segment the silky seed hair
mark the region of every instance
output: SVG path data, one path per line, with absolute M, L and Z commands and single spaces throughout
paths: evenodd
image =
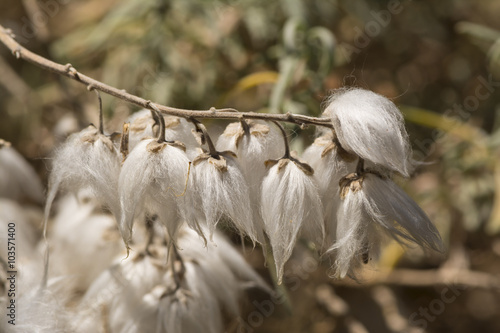
M 405 177 L 409 177 L 413 169 L 412 153 L 402 114 L 392 101 L 383 96 L 361 88 L 343 88 L 333 92 L 326 102 L 326 106 L 323 116 L 331 119 L 338 139 L 343 148 L 356 155 L 379 166 L 398 173 Z

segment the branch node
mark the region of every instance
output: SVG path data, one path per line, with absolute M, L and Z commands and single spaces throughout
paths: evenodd
M 244 131 L 246 135 L 250 135 L 250 127 L 245 118 L 243 115 L 240 115 L 239 118 L 239 120 Z
M 159 136 L 157 141 L 158 143 L 162 143 L 166 141 L 165 138 L 165 121 L 161 112 L 157 106 L 149 100 L 146 103 L 150 108 L 156 112 L 159 122 Z
M 284 128 L 279 122 L 272 120 L 272 121 L 280 130 L 282 134 L 284 142 L 285 148 L 285 153 L 283 157 L 282 158 L 286 159 L 290 159 L 291 154 L 290 153 L 289 143 L 288 141 L 287 134 Z
M 15 36 L 13 32 L 10 28 L 3 28 L 2 26 L 1 31 L 4 33 L 10 36 L 10 37 L 15 38 Z
M 90 84 L 87 86 L 87 90 L 90 91 L 94 90 L 95 88 L 96 87 L 92 84 Z
M 76 78 L 79 79 L 78 72 L 70 63 L 67 63 L 65 66 L 66 72 L 72 75 Z
M 17 58 L 15 59 L 20 59 L 21 57 L 21 49 L 19 46 L 14 50 L 12 51 L 13 55 Z
M 211 107 L 209 111 L 213 114 L 215 114 L 217 111 L 218 110 L 214 107 Z

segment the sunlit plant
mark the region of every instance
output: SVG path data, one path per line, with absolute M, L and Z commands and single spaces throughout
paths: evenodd
M 436 251 L 444 250 L 440 236 L 428 217 L 418 206 L 393 180 L 394 175 L 409 177 L 415 166 L 402 115 L 394 103 L 385 97 L 360 88 L 345 88 L 334 91 L 326 101 L 322 117 L 316 118 L 290 114 L 243 113 L 232 109 L 199 111 L 176 109 L 162 106 L 107 86 L 78 72 L 70 65 L 64 66 L 49 62 L 48 67 L 87 85 L 90 90 L 101 90 L 144 107 L 124 124 L 122 133 L 109 135 L 104 132 L 102 109 L 98 127 L 91 125 L 72 135 L 54 153 L 46 203 L 45 224 L 49 220 L 52 204 L 60 189 L 76 195 L 81 200 L 74 207 L 75 215 L 86 215 L 96 208 L 113 214 L 115 223 L 107 228 L 89 230 L 77 224 L 89 255 L 104 262 L 101 271 L 88 271 L 87 285 L 78 285 L 83 296 L 73 308 L 76 315 L 73 320 L 65 319 L 55 324 L 52 317 L 42 318 L 44 308 L 39 307 L 40 315 L 23 323 L 35 331 L 65 330 L 91 332 L 222 332 L 226 317 L 237 318 L 242 291 L 251 286 L 272 292 L 264 280 L 255 273 L 217 228 L 221 224 L 272 255 L 277 285 L 282 283 L 285 267 L 299 238 L 305 239 L 320 255 L 333 259 L 332 278 L 356 278 L 362 265 L 377 257 L 383 238 L 390 237 L 403 244 L 410 242 Z M 317 139 L 300 157 L 290 149 L 287 133 L 281 122 L 290 122 L 303 126 L 317 125 Z M 44 279 L 39 293 L 33 296 L 45 307 L 61 308 L 61 303 L 51 298 L 54 280 Z M 234 120 L 215 141 L 201 120 L 207 118 Z M 96 239 L 120 239 L 124 242 L 122 249 L 100 258 Z M 54 253 L 54 263 L 45 262 L 45 272 L 67 266 L 69 259 Z M 38 63 L 28 50 L 17 47 L 13 49 L 17 56 Z M 51 231 L 60 237 L 63 224 L 55 223 Z M 3 34 L 6 45 L 14 45 L 8 34 Z M 66 214 L 67 205 L 59 208 L 58 215 Z

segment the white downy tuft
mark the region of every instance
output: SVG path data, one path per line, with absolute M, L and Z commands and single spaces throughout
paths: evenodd
M 0 197 L 7 198 L 14 200 L 19 200 L 28 199 L 36 203 L 42 203 L 44 200 L 44 193 L 42 185 L 34 170 L 20 154 L 5 141 L 0 138 Z
M 96 204 L 90 200 L 81 202 L 72 195 L 67 195 L 58 202 L 58 211 L 54 218 L 49 239 L 51 245 L 50 270 L 52 276 L 71 276 L 72 287 L 79 292 L 84 291 L 100 273 L 109 267 L 112 262 L 123 250 L 123 245 L 115 220 L 111 215 L 96 211 Z
M 199 240 L 194 231 L 184 228 L 178 242 L 179 249 L 179 253 L 184 260 L 190 260 L 197 261 L 200 266 L 206 271 L 216 277 L 221 277 L 210 280 L 207 276 L 206 280 L 219 295 L 224 297 L 220 300 L 227 305 L 231 305 L 230 294 L 238 295 L 240 290 L 246 287 L 256 287 L 261 289 L 270 293 L 271 289 L 263 279 L 255 272 L 238 252 L 229 242 L 222 233 L 216 230 L 213 236 L 213 243 L 209 242 L 205 246 Z M 226 281 L 228 276 L 233 276 L 239 284 L 230 283 L 226 285 L 219 282 Z M 238 308 L 233 307 L 227 310 L 231 312 Z M 227 290 L 216 290 L 220 288 L 227 289 Z M 200 261 L 199 258 L 204 258 L 204 261 Z
M 159 128 L 152 116 L 151 111 L 147 109 L 143 109 L 136 112 L 129 117 L 127 121 L 130 123 L 129 132 L 129 151 L 132 151 L 141 140 L 157 137 Z M 186 145 L 186 149 L 189 155 L 195 148 L 199 146 L 192 132 L 194 126 L 183 118 L 172 116 L 164 116 L 165 124 L 165 139 L 168 141 L 179 141 Z
M 183 221 L 187 221 L 192 228 L 199 231 L 192 207 L 194 203 L 192 198 L 193 192 L 190 177 L 188 179 L 189 161 L 182 147 L 165 142 L 159 143 L 154 139 L 147 139 L 140 142 L 133 151 L 129 154 L 122 167 L 119 179 L 119 192 L 121 208 L 120 229 L 126 245 L 130 241 L 132 234 L 132 229 L 135 217 L 143 206 L 149 211 L 158 215 L 160 221 L 165 224 L 173 240 Z
M 339 187 L 339 180 L 346 175 L 354 171 L 356 165 L 355 161 L 356 157 L 346 152 L 334 139 L 333 133 L 330 131 L 317 138 L 312 145 L 305 150 L 302 156 L 311 166 L 314 170 L 314 178 L 317 184 L 323 207 L 325 227 L 325 244 L 332 244 L 336 238 L 337 218 L 337 212 L 340 201 L 338 193 Z
M 250 203 L 250 199 L 248 186 L 238 164 L 230 153 L 219 153 L 218 158 L 212 157 L 206 153 L 202 153 L 193 162 L 193 175 L 195 191 L 199 198 L 200 205 L 202 210 L 201 215 L 204 216 L 211 238 L 219 221 L 223 218 L 229 218 L 241 233 L 249 236 L 253 241 L 257 240 L 257 231 L 253 221 L 253 214 Z
M 311 175 L 308 174 L 292 160 L 283 158 L 271 167 L 262 185 L 261 211 L 265 226 L 265 230 L 269 238 L 274 255 L 279 284 L 282 280 L 284 265 L 291 255 L 297 239 L 303 228 L 308 231 L 307 238 L 322 246 L 324 234 L 323 216 L 321 202 L 316 186 Z
M 390 179 L 383 179 L 372 174 L 367 174 L 363 183 L 364 189 L 369 200 L 366 210 L 371 217 L 381 226 L 390 233 L 391 236 L 402 243 L 409 241 L 414 243 L 422 247 L 432 249 L 438 252 L 444 252 L 444 247 L 441 238 L 436 228 L 425 213 L 414 200 L 409 197 L 405 192 Z
M 194 125 L 187 121 L 186 119 L 172 116 L 164 116 L 165 120 L 165 139 L 168 141 L 180 141 L 186 145 L 186 152 L 188 157 L 192 158 L 196 157 L 197 153 L 197 148 L 200 146 L 196 139 L 196 137 L 193 133 L 194 129 Z
M 78 305 L 73 323 L 75 331 L 83 333 L 88 332 L 156 332 L 156 320 L 154 314 L 149 313 L 153 310 L 143 301 L 143 297 L 152 291 L 157 285 L 161 284 L 167 266 L 164 258 L 159 259 L 142 253 L 133 253 L 128 259 L 118 258 L 115 264 L 101 274 L 91 285 Z
M 336 253 L 336 276 L 342 278 L 348 275 L 355 278 L 355 272 L 361 265 L 361 261 L 376 255 L 383 238 L 388 235 L 402 243 L 412 242 L 420 246 L 441 252 L 443 248 L 442 241 L 435 227 L 418 205 L 395 184 L 389 179 L 383 179 L 374 174 L 368 173 L 359 177 L 354 173 L 343 179 L 340 191 L 341 201 L 338 212 L 337 241 L 328 251 Z
M 389 170 L 395 171 L 406 177 L 412 172 L 413 166 L 411 155 L 411 149 L 402 114 L 392 101 L 385 97 L 370 91 L 358 88 L 346 89 L 336 90 L 328 100 L 324 115 L 331 118 L 337 136 L 344 149 Z
M 267 169 L 264 161 L 281 158 L 285 149 L 281 134 L 274 126 L 270 126 L 263 121 L 248 121 L 248 133 L 246 133 L 243 125 L 239 122 L 232 123 L 228 125 L 222 135 L 219 136 L 217 144 L 218 151 L 224 151 L 228 150 L 234 152 L 240 162 L 242 172 L 252 187 L 260 187 L 260 183 L 267 173 Z
M 266 160 L 281 158 L 285 149 L 281 135 L 275 126 L 270 126 L 263 121 L 252 121 L 247 121 L 246 127 L 240 122 L 231 123 L 227 126 L 223 134 L 218 137 L 217 148 L 220 151 L 231 151 L 235 153 L 239 162 L 242 172 L 249 186 L 250 195 L 252 210 L 255 212 L 254 217 L 256 224 L 258 235 L 258 241 L 264 245 L 265 240 L 262 231 L 264 227 L 260 211 L 261 185 L 264 178 L 267 173 Z
M 48 280 L 48 286 L 42 290 L 37 286 L 33 286 L 26 291 L 26 286 L 20 287 L 18 281 L 18 289 L 25 292 L 16 292 L 16 313 L 14 321 L 15 325 L 8 323 L 9 318 L 4 309 L 1 310 L 2 320 L 0 323 L 0 331 L 7 333 L 64 333 L 70 331 L 70 319 L 64 306 L 68 300 L 70 293 L 66 289 L 65 282 L 58 278 Z M 1 308 L 7 308 L 7 304 L 3 304 Z
M 102 332 L 106 331 L 135 333 L 144 332 L 224 332 L 224 319 L 239 316 L 239 300 L 247 280 L 234 273 L 232 265 L 228 263 L 226 254 L 219 247 L 209 244 L 204 248 L 197 234 L 192 230 L 184 228 L 179 231 L 178 244 L 183 247 L 179 250 L 183 264 L 176 260 L 174 264 L 166 262 L 167 248 L 161 241 L 162 236 L 151 244 L 149 250 L 133 254 L 126 260 L 117 260 L 116 264 L 99 276 L 88 290 L 78 306 L 73 324 L 78 332 Z M 240 255 L 231 256 L 230 262 L 236 261 L 249 270 L 252 270 Z M 257 274 L 244 274 L 252 280 L 256 276 L 255 285 L 265 284 Z M 224 238 L 216 233 L 217 244 L 230 246 Z M 177 278 L 173 274 L 173 270 L 177 272 Z
M 336 236 L 337 240 L 330 248 L 327 252 L 334 252 L 336 257 L 335 264 L 335 277 L 339 278 L 343 278 L 347 275 L 354 277 L 362 262 L 363 251 L 371 251 L 366 249 L 367 239 L 368 235 L 375 235 L 374 230 L 369 230 L 373 224 L 364 210 L 364 204 L 367 200 L 366 195 L 362 190 L 354 190 L 356 185 L 352 184 L 353 189 L 349 188 L 348 192 L 341 201 L 337 213 L 337 227 Z M 375 255 L 373 252 L 369 255 Z
M 130 124 L 129 129 L 128 150 L 130 153 L 134 149 L 141 140 L 155 137 L 157 132 L 158 126 L 155 126 L 155 122 L 151 115 L 151 111 L 147 109 L 142 109 L 132 114 L 126 121 Z
M 118 176 L 120 172 L 120 158 L 118 153 L 111 140 L 104 135 L 99 133 L 98 129 L 91 125 L 81 131 L 70 136 L 67 140 L 55 153 L 52 170 L 49 179 L 49 192 L 47 196 L 46 211 L 46 219 L 50 212 L 50 208 L 59 188 L 60 187 L 75 193 L 80 189 L 89 188 L 99 201 L 108 207 L 116 217 L 119 213 L 119 203 L 117 194 L 118 182 Z
M 173 294 L 163 298 L 160 302 L 159 315 L 159 319 L 164 332 L 181 333 L 195 333 L 199 332 L 216 333 L 225 331 L 221 314 L 221 305 L 216 296 L 217 296 L 203 278 L 203 273 L 199 266 L 192 262 L 185 262 L 185 286 L 179 289 Z
M 241 284 L 241 288 L 252 287 L 258 288 L 271 294 L 272 290 L 266 282 L 254 270 L 245 260 L 240 254 L 229 242 L 222 233 L 216 232 L 214 235 L 214 245 L 208 245 L 210 251 L 216 251 L 223 263 L 230 268 L 232 272 Z M 210 257 L 210 252 L 208 254 Z

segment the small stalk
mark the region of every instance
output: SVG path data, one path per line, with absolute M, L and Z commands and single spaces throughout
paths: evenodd
M 173 241 L 170 245 L 169 252 L 169 257 L 172 273 L 176 287 L 175 290 L 176 291 L 181 288 L 182 277 L 184 276 L 185 272 L 185 268 L 183 260 L 178 251 Z M 177 262 L 179 262 L 181 266 L 179 272 L 177 272 L 175 264 Z
M 129 123 L 125 123 L 124 122 L 123 127 L 122 135 L 120 143 L 120 152 L 122 155 L 122 163 L 124 162 L 127 157 L 129 153 Z
M 156 114 L 156 119 L 153 115 L 153 119 L 154 117 L 156 122 L 157 120 L 159 124 L 159 133 L 158 137 L 157 142 L 160 143 L 166 142 L 165 137 L 165 121 L 160 110 L 151 102 L 148 104 L 153 110 Z
M 152 255 L 151 254 L 149 250 L 150 245 L 153 244 L 154 240 L 155 233 L 154 230 L 154 224 L 157 216 L 153 216 L 147 215 L 145 221 L 146 228 L 148 236 L 148 240 L 146 246 L 145 251 L 148 255 Z
M 104 124 L 103 117 L 103 112 L 102 99 L 99 90 L 95 89 L 95 85 L 91 84 L 87 86 L 87 90 L 90 91 L 94 91 L 96 94 L 98 98 L 99 104 L 99 132 L 100 134 L 104 134 L 104 128 L 103 122 Z
M 284 128 L 281 124 L 276 121 L 272 121 L 280 130 L 282 134 L 284 142 L 285 148 L 285 153 L 283 157 L 282 158 L 290 159 L 291 156 L 290 153 L 289 143 L 287 138 L 287 134 Z
M 360 176 L 365 172 L 364 165 L 364 159 L 360 158 L 359 157 L 358 162 L 356 168 L 356 173 L 359 177 Z
M 212 140 L 211 139 L 206 128 L 201 122 L 194 118 L 190 118 L 189 121 L 191 121 L 195 126 L 197 131 L 201 131 L 203 134 L 204 138 L 209 150 L 209 154 L 214 158 L 218 158 L 219 155 Z
M 98 90 L 93 90 L 96 92 L 99 102 L 99 130 L 100 134 L 104 134 L 104 128 L 103 122 L 104 124 L 103 117 L 103 112 L 102 99 L 100 94 Z
M 250 134 L 250 127 L 247 121 L 242 117 L 240 120 L 241 125 L 244 131 L 245 135 L 249 136 Z

